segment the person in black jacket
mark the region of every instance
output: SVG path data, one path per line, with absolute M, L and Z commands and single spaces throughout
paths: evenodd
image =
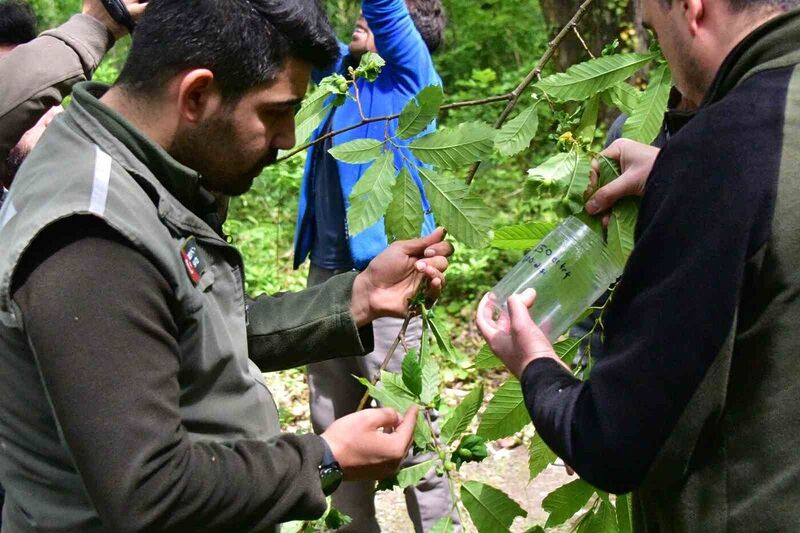
M 673 134 L 656 158 L 631 141 L 617 141 L 611 148 L 628 176 L 616 187 L 644 191 L 636 234 L 636 243 L 606 320 L 607 348 L 586 382 L 577 381 L 562 364 L 526 310 L 536 297 L 531 293 L 509 299 L 510 319 L 494 320 L 487 300 L 479 308 L 478 325 L 494 351 L 521 380 L 526 403 L 533 422 L 546 443 L 587 482 L 613 493 L 635 492 L 634 521 L 639 531 L 797 531 L 800 527 L 796 506 L 800 495 L 800 416 L 797 409 L 800 338 L 796 325 L 800 317 L 800 278 L 796 265 L 800 250 L 800 153 L 796 148 L 800 127 L 800 16 L 798 0 L 644 0 L 645 20 L 656 31 L 680 92 L 701 105 L 694 119 Z M 600 213 L 607 195 L 587 204 L 587 212 Z

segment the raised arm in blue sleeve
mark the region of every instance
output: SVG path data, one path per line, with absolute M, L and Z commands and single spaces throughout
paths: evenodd
M 425 80 L 421 78 L 421 74 L 429 71 L 432 67 L 431 55 L 421 35 L 415 26 L 404 0 L 362 0 L 362 12 L 375 38 L 375 42 L 378 52 L 390 65 L 396 78 L 394 82 L 405 87 L 414 92 L 418 91 Z

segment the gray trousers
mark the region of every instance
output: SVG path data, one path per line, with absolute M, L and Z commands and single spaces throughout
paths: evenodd
M 382 318 L 373 322 L 374 342 L 374 351 L 363 357 L 342 358 L 308 365 L 308 379 L 310 391 L 310 413 L 314 431 L 319 435 L 337 419 L 355 412 L 366 389 L 354 379 L 353 375 L 370 379 L 377 373 L 403 323 L 402 319 Z M 453 512 L 453 505 L 446 477 L 437 477 L 433 468 L 418 485 L 404 490 L 408 513 L 417 533 L 428 532 L 440 518 L 452 515 L 456 533 L 461 531 L 457 514 Z M 375 516 L 375 506 L 374 501 L 375 483 L 367 481 L 347 481 L 342 484 L 333 495 L 333 507 L 353 518 L 352 524 L 337 531 L 356 533 L 380 532 L 380 528 Z M 331 277 L 342 272 L 323 269 L 312 265 L 308 281 L 308 287 L 321 284 Z M 409 347 L 418 348 L 421 341 L 422 321 L 418 318 L 411 322 L 406 338 Z M 400 373 L 405 351 L 399 346 L 388 368 L 392 372 Z M 403 466 L 410 466 L 433 458 L 432 453 L 415 456 L 410 455 Z

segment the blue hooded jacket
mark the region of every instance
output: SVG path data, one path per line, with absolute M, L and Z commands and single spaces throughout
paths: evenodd
M 362 12 L 374 36 L 376 48 L 386 64 L 377 80 L 373 84 L 361 79 L 357 81 L 364 114 L 369 117 L 399 114 L 407 103 L 424 88 L 431 85 L 442 86 L 442 81 L 435 69 L 429 50 L 411 18 L 404 0 L 363 0 Z M 311 147 L 308 154 L 299 203 L 295 249 L 294 267 L 299 268 L 311 251 L 314 225 L 313 205 L 309 203 L 310 169 L 316 147 Z M 347 236 L 354 265 L 357 269 L 364 269 L 370 261 L 388 246 L 383 220 L 359 234 Z M 349 196 L 354 186 L 370 165 L 355 165 L 336 161 L 346 209 L 350 207 Z M 335 137 L 333 141 L 334 147 L 357 139 L 371 138 L 383 140 L 385 136 L 385 122 L 378 122 L 366 125 Z M 348 98 L 345 104 L 335 111 L 332 127 L 334 131 L 354 125 L 361 121 L 357 105 L 353 100 Z M 409 169 L 422 194 L 422 206 L 425 213 L 422 234 L 427 235 L 435 229 L 435 223 L 420 178 L 414 170 Z M 314 71 L 316 83 L 328 75 L 342 71 L 348 51 L 348 46 L 340 43 L 340 57 L 336 65 L 327 71 Z M 403 157 L 420 164 L 401 140 L 401 149 L 395 149 L 395 165 L 400 168 Z M 389 123 L 389 135 L 396 133 L 398 120 Z M 423 134 L 435 130 L 434 122 Z M 317 130 L 311 138 L 320 136 Z

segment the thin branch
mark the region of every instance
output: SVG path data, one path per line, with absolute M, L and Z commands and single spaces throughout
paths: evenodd
M 415 307 L 410 307 L 407 312 L 402 326 L 400 331 L 388 352 L 378 371 L 371 380 L 371 384 L 374 385 L 379 381 L 381 373 L 387 369 L 402 339 L 404 339 L 411 320 L 415 315 Z M 370 395 L 369 390 L 367 390 L 358 405 L 356 412 L 363 410 L 369 399 Z
M 587 52 L 591 59 L 596 59 L 595 55 L 592 52 L 585 41 L 576 25 L 573 29 L 576 36 L 582 45 L 585 51 Z
M 304 144 L 292 150 L 285 155 L 279 158 L 276 162 L 282 162 L 306 150 L 311 147 L 328 139 L 358 128 L 371 123 L 380 122 L 388 122 L 399 118 L 401 114 L 397 114 L 363 119 L 358 123 L 324 135 L 310 142 Z M 507 93 L 509 94 L 499 95 L 478 99 L 455 102 L 441 106 L 440 111 L 483 105 L 505 101 L 510 101 L 513 97 L 513 93 Z
M 572 18 L 549 44 L 547 50 L 533 70 L 529 73 L 512 93 L 512 97 L 504 110 L 494 125 L 494 129 L 500 129 L 508 118 L 517 105 L 523 93 L 535 80 L 539 79 L 544 68 L 552 58 L 566 36 L 572 31 L 587 12 L 593 0 L 585 0 Z M 466 184 L 471 184 L 479 168 L 480 163 L 476 163 L 471 167 L 466 180 Z
M 455 509 L 461 523 L 464 524 L 464 520 L 461 514 L 461 510 L 458 504 L 459 500 L 458 494 L 455 488 L 455 482 L 452 476 L 452 472 L 447 469 L 443 463 L 444 472 L 447 478 L 453 506 L 454 510 Z M 429 411 L 425 409 L 425 420 L 431 432 L 434 448 L 437 454 L 441 455 L 443 448 L 440 443 L 437 435 L 437 431 L 434 425 Z
M 353 74 L 351 73 L 353 77 L 353 82 L 352 82 L 354 90 L 354 96 L 357 106 L 360 117 L 362 121 L 367 120 L 363 110 L 362 103 L 360 97 L 360 93 L 359 89 L 357 85 L 357 80 Z M 352 72 L 352 66 L 351 69 Z

